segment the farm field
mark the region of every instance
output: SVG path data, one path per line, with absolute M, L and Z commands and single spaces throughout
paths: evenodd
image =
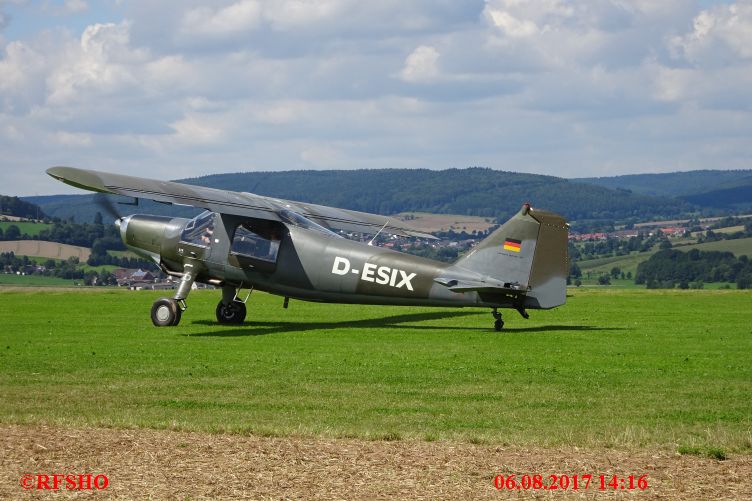
M 213 312 L 218 296 L 217 291 L 193 291 L 183 323 L 175 329 L 155 329 L 147 314 L 158 293 L 121 291 L 31 290 L 0 290 L 0 323 L 0 423 L 147 428 L 284 436 L 435 440 L 519 445 L 635 448 L 748 454 L 752 449 L 752 365 L 752 326 L 748 291 L 571 290 L 567 306 L 547 312 L 532 312 L 529 322 L 507 312 L 507 331 L 494 334 L 488 311 L 328 305 L 292 301 L 289 310 L 282 309 L 282 299 L 255 292 L 250 302 L 249 323 L 241 328 L 214 325 Z
M 421 212 L 407 212 L 394 215 L 398 219 L 406 222 L 415 229 L 427 232 L 434 232 L 454 230 L 456 232 L 466 231 L 468 233 L 475 231 L 484 231 L 491 227 L 494 223 L 493 218 L 486 218 L 474 216 L 447 214 L 437 214 Z
M 737 256 L 742 255 L 746 255 L 752 257 L 752 237 L 732 240 L 726 240 L 711 242 L 707 242 L 699 244 L 695 244 L 687 246 L 677 247 L 678 250 L 687 251 L 696 248 L 702 251 L 726 251 L 731 252 Z
M 91 254 L 91 250 L 86 247 L 76 246 L 53 242 L 34 240 L 18 240 L 16 241 L 0 241 L 0 252 L 12 252 L 18 256 L 26 256 L 41 257 L 55 259 L 67 259 L 70 257 L 77 257 L 81 262 L 85 262 Z
M 618 267 L 625 272 L 631 272 L 634 277 L 637 267 L 640 263 L 646 260 L 657 251 L 657 249 L 642 253 L 634 253 L 623 256 L 616 256 L 580 261 L 576 261 L 584 275 L 588 272 L 592 272 L 595 278 L 602 273 L 609 273 L 613 267 Z
M 577 262 L 583 273 L 592 272 L 597 275 L 610 272 L 611 268 L 618 267 L 625 272 L 631 271 L 634 275 L 639 264 L 647 259 L 659 249 L 655 248 L 647 252 L 641 253 L 634 253 L 623 256 L 616 256 L 580 261 Z M 678 245 L 673 246 L 675 249 L 685 252 L 695 248 L 702 251 L 726 251 L 734 253 L 736 256 L 745 255 L 752 257 L 752 238 L 742 238 L 744 239 L 727 240 L 708 242 L 700 244 Z
M 33 237 L 38 235 L 41 231 L 45 229 L 49 229 L 52 225 L 51 224 L 28 222 L 30 221 L 0 221 L 0 228 L 3 232 L 3 233 L 7 230 L 9 226 L 14 225 L 18 227 L 20 231 L 21 235 L 26 234 Z

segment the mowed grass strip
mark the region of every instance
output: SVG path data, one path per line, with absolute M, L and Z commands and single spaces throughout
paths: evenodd
M 496 334 L 489 311 L 318 304 L 292 301 L 286 311 L 279 297 L 254 292 L 249 303 L 249 323 L 239 327 L 218 326 L 213 319 L 219 291 L 193 291 L 180 327 L 155 329 L 149 319 L 149 308 L 160 293 L 111 290 L 93 292 L 35 290 L 0 293 L 0 421 L 8 423 L 45 423 L 67 426 L 142 427 L 281 436 L 359 437 L 369 439 L 453 440 L 517 445 L 685 448 L 749 453 L 752 449 L 752 294 L 742 291 L 571 290 L 567 306 L 551 311 L 533 311 L 527 321 L 505 310 L 506 330 Z
M 65 279 L 61 278 L 42 275 L 21 275 L 0 273 L 0 285 L 7 285 L 32 286 L 73 286 L 75 282 L 81 282 L 82 280 Z M 0 308 L 4 308 L 5 306 L 4 302 L 0 302 Z M 5 329 L 5 326 L 0 326 L 0 328 Z M 44 258 L 36 258 L 41 259 L 44 261 Z M 0 296 L 1 299 L 5 296 Z
M 0 221 L 0 228 L 4 233 L 11 226 L 15 226 L 19 228 L 21 235 L 26 234 L 33 237 L 38 235 L 43 230 L 51 228 L 54 225 L 50 224 L 40 223 L 25 221 Z

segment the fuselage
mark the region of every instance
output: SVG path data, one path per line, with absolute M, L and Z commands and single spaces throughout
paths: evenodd
M 364 304 L 442 306 L 509 306 L 513 301 L 501 297 L 483 298 L 476 292 L 454 292 L 433 280 L 444 274 L 452 265 L 340 237 L 333 233 L 291 224 L 282 224 L 266 231 L 279 239 L 271 241 L 277 246 L 274 258 L 256 255 L 239 245 L 237 233 L 246 222 L 234 216 L 212 214 L 205 224 L 211 224 L 210 238 L 194 238 L 193 233 L 200 233 L 200 227 L 187 230 L 196 220 L 155 216 L 132 216 L 121 222 L 121 237 L 131 249 L 158 262 L 166 271 L 179 275 L 186 261 L 196 262 L 197 281 L 218 285 L 251 288 L 282 296 L 311 301 Z M 481 277 L 469 271 L 453 268 L 451 273 L 476 280 Z

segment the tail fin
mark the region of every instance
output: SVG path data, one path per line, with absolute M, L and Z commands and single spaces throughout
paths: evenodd
M 568 272 L 567 252 L 568 240 L 568 225 L 563 217 L 550 212 L 533 209 L 526 203 L 519 212 L 479 244 L 472 252 L 455 263 L 455 266 L 474 272 L 488 278 L 491 282 L 504 283 L 503 288 L 518 290 L 525 295 L 524 307 L 547 309 L 564 304 L 566 300 L 566 279 Z

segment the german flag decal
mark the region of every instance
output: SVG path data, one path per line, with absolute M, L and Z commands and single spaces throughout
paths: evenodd
M 509 251 L 516 252 L 520 252 L 521 248 L 521 242 L 522 241 L 514 239 L 508 238 L 504 241 L 503 249 Z

